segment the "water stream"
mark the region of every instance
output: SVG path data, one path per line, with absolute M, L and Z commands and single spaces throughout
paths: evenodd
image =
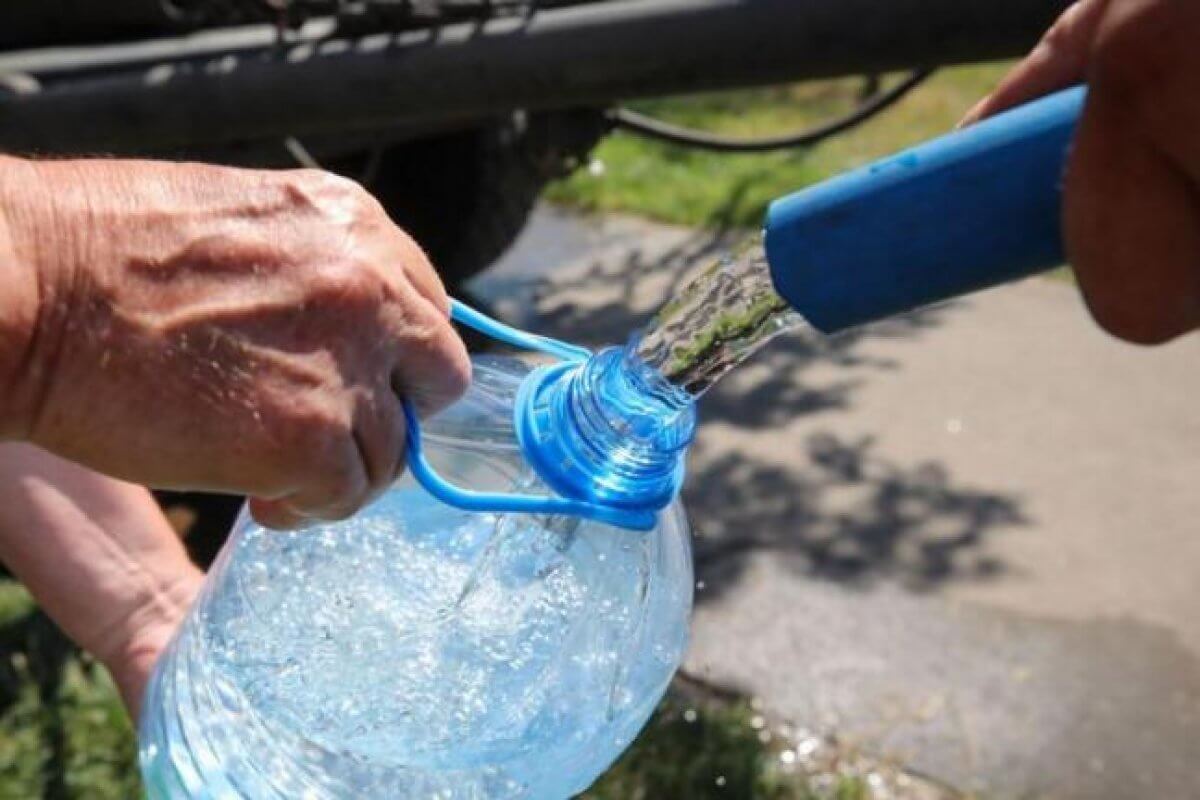
M 671 383 L 698 398 L 726 374 L 782 333 L 806 329 L 813 337 L 822 337 L 777 294 L 774 288 L 761 236 L 755 236 L 735 250 L 709 264 L 693 277 L 678 296 L 667 301 L 645 329 L 636 334 L 632 346 L 643 361 L 663 374 Z

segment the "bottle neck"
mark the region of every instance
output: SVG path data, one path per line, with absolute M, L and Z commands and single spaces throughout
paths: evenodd
M 562 365 L 534 373 L 518 399 L 517 430 L 525 455 L 544 482 L 563 496 L 639 511 L 657 511 L 671 502 L 682 484 L 684 455 L 696 432 L 695 400 L 639 358 L 633 345 L 603 350 L 582 363 Z
M 647 473 L 673 461 L 693 441 L 696 425 L 695 402 L 691 395 L 671 383 L 637 354 L 635 339 L 623 348 L 609 348 L 595 355 L 572 378 L 567 392 L 576 435 L 616 470 L 634 475 Z

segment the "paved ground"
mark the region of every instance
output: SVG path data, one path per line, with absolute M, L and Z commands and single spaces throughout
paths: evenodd
M 1142 351 L 1115 343 L 1089 324 L 1070 285 L 1039 278 L 839 340 L 821 354 L 794 338 L 777 343 L 714 390 L 701 406 L 704 424 L 692 458 L 687 500 L 697 533 L 698 602 L 689 670 L 759 695 L 767 707 L 816 732 L 835 732 L 985 797 L 1200 798 L 1200 509 L 1200 335 L 1162 350 Z M 589 343 L 618 340 L 669 295 L 686 266 L 719 246 L 708 237 L 622 218 L 588 223 L 544 211 L 515 252 L 474 286 L 510 318 Z

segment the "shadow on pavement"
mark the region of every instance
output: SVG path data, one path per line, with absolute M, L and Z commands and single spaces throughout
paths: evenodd
M 945 469 L 935 462 L 901 466 L 875 455 L 871 437 L 850 441 L 828 433 L 814 433 L 787 468 L 737 454 L 725 454 L 692 473 L 684 498 L 694 527 L 697 576 L 705 588 L 697 594 L 699 602 L 711 599 L 738 582 L 743 558 L 754 551 L 770 550 L 801 574 L 858 585 L 887 577 L 915 590 L 929 590 L 946 581 L 987 579 L 1003 572 L 1004 564 L 980 551 L 984 538 L 996 530 L 1024 522 L 1017 502 L 1003 495 L 955 485 Z

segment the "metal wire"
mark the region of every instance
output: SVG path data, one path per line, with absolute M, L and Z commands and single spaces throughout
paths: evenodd
M 730 137 L 676 125 L 626 108 L 618 108 L 610 112 L 610 118 L 615 126 L 637 135 L 671 144 L 716 152 L 737 153 L 759 153 L 812 146 L 826 139 L 849 130 L 862 124 L 893 105 L 926 80 L 935 71 L 931 69 L 918 69 L 892 88 L 877 92 L 862 101 L 850 113 L 809 129 L 773 137 L 753 138 Z

